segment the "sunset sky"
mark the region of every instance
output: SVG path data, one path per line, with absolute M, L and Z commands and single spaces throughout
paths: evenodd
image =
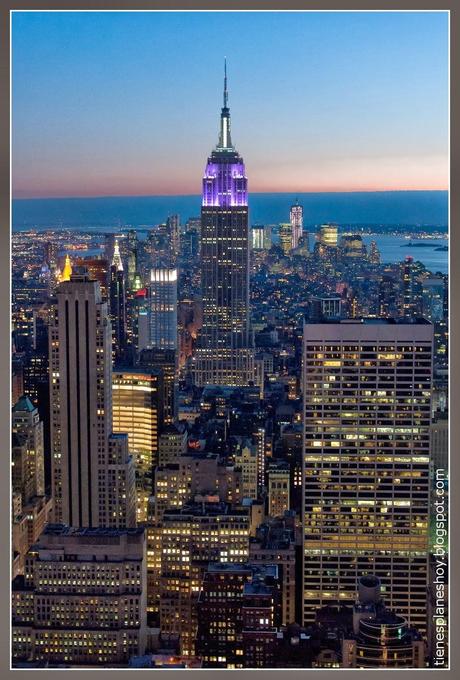
M 223 59 L 227 57 L 233 142 L 245 160 L 250 192 L 358 191 L 400 189 L 446 189 L 448 185 L 448 16 L 447 12 L 373 12 L 351 13 L 319 12 L 14 12 L 12 21 L 13 71 L 13 196 L 22 197 L 199 194 L 206 158 L 217 142 L 220 108 L 222 104 Z

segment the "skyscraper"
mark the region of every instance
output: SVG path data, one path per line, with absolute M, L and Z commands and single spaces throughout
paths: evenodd
M 35 496 L 43 496 L 45 493 L 44 448 L 43 424 L 40 420 L 38 410 L 27 397 L 23 395 L 13 407 L 12 418 L 12 431 L 24 437 L 24 443 L 26 454 L 24 464 L 27 472 L 23 477 L 24 481 L 17 490 L 21 491 L 23 504 L 27 503 Z M 15 472 L 13 468 L 13 489 L 14 485 Z
M 279 232 L 280 246 L 282 250 L 285 255 L 289 254 L 293 247 L 293 229 L 291 223 L 282 223 L 279 227 Z
M 253 250 L 264 250 L 264 229 L 265 231 L 264 225 L 253 225 L 252 230 L 252 246 Z
M 177 350 L 177 338 L 178 332 L 177 323 L 177 269 L 162 267 L 156 267 L 151 270 L 150 285 L 150 335 L 149 346 L 156 349 Z
M 232 145 L 230 127 L 230 112 L 228 107 L 227 78 L 225 68 L 223 104 L 221 113 L 219 142 L 208 159 L 203 181 L 201 220 L 201 279 L 203 303 L 203 324 L 196 354 L 195 371 L 195 381 L 197 385 L 213 384 L 244 385 L 253 379 L 253 353 L 250 340 L 249 319 L 249 243 L 247 181 L 243 159 Z
M 291 207 L 290 210 L 290 222 L 292 230 L 292 247 L 293 249 L 297 248 L 302 237 L 303 233 L 303 207 L 299 203 L 297 198 L 296 201 Z
M 303 618 L 305 624 L 313 622 L 316 609 L 335 601 L 350 603 L 354 598 L 355 584 L 361 575 L 374 574 L 380 578 L 386 602 L 422 632 L 426 629 L 426 603 L 428 543 L 430 432 L 433 326 L 424 320 L 409 324 L 380 318 L 304 325 L 303 348 L 304 432 L 304 495 Z
M 123 267 L 118 245 L 118 241 L 115 241 L 114 252 L 110 269 L 110 316 L 112 328 L 112 350 L 115 361 L 119 361 L 123 355 L 126 349 L 126 319 L 125 296 L 125 287 Z
M 152 495 L 153 486 L 153 473 L 158 461 L 158 433 L 163 423 L 163 376 L 160 370 L 145 371 L 121 368 L 113 372 L 112 390 L 113 428 L 114 432 L 127 433 L 129 451 L 136 462 L 136 513 L 138 522 L 146 522 L 148 499 Z
M 51 315 L 49 344 L 50 354 L 50 392 L 52 471 L 52 489 L 54 501 L 54 520 L 75 527 L 135 527 L 135 490 L 134 465 L 128 451 L 128 438 L 126 434 L 112 434 L 112 394 L 111 329 L 106 302 L 102 302 L 99 283 L 91 280 L 85 270 L 77 270 L 68 281 L 60 284 L 57 291 L 57 302 Z
M 338 229 L 336 225 L 330 224 L 323 224 L 320 228 L 317 234 L 317 238 L 319 243 L 325 246 L 333 247 L 337 247 Z

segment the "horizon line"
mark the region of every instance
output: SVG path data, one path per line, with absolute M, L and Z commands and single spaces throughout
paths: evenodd
M 165 194 L 110 194 L 86 195 L 82 194 L 74 195 L 51 195 L 11 196 L 11 201 L 24 200 L 67 200 L 125 198 L 152 198 L 156 197 L 161 198 L 188 197 L 201 197 L 201 193 L 177 193 Z M 306 191 L 252 191 L 250 195 L 265 195 L 274 194 L 285 195 L 326 194 L 341 194 L 376 193 L 425 193 L 430 192 L 445 193 L 449 193 L 449 188 L 440 189 L 438 188 L 426 189 L 409 188 L 411 189 L 365 189 Z

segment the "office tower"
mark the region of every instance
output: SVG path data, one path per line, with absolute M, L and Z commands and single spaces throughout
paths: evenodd
M 111 261 L 101 257 L 83 257 L 75 259 L 75 267 L 85 267 L 88 271 L 90 278 L 99 282 L 101 290 L 101 297 L 107 299 L 109 296 L 109 274 L 110 270 L 109 263 Z
M 371 241 L 370 245 L 369 254 L 369 262 L 372 264 L 380 264 L 381 259 L 380 250 L 379 250 L 375 241 Z
M 112 434 L 112 393 L 111 329 L 106 302 L 102 301 L 98 282 L 90 280 L 86 271 L 81 270 L 72 275 L 70 280 L 59 285 L 50 323 L 50 392 L 52 471 L 52 493 L 54 501 L 54 520 L 76 527 L 135 527 L 134 463 L 128 452 L 128 440 L 126 435 Z
M 227 79 L 225 70 L 223 107 L 221 113 L 219 142 L 208 159 L 203 181 L 201 220 L 201 280 L 203 303 L 203 324 L 196 354 L 194 371 L 196 384 L 201 386 L 209 384 L 247 385 L 253 378 L 253 353 L 249 327 L 249 248 L 247 182 L 243 160 L 232 145 L 230 130 L 230 113 L 227 103 Z
M 22 396 L 14 406 L 12 413 L 12 473 L 11 477 L 13 504 L 12 521 L 13 576 L 24 573 L 25 556 L 30 547 L 40 534 L 51 517 L 52 501 L 45 494 L 43 425 L 40 420 L 38 411 L 27 397 Z
M 163 640 L 167 640 L 169 636 L 180 636 L 181 653 L 188 656 L 194 654 L 197 619 L 196 605 L 204 572 L 210 562 L 241 562 L 246 560 L 248 555 L 249 519 L 247 510 L 233 507 L 225 503 L 202 502 L 188 505 L 176 510 L 166 510 L 163 515 L 161 538 L 161 572 L 160 627 Z
M 117 433 L 126 433 L 128 437 L 128 447 L 130 455 L 134 458 L 136 471 L 136 518 L 138 523 L 147 522 L 148 501 L 153 492 L 153 478 L 154 470 L 158 462 L 158 436 L 163 423 L 163 377 L 160 370 L 143 371 L 136 369 L 120 369 L 113 371 L 112 382 L 112 397 L 113 431 Z
M 274 227 L 273 225 L 264 225 L 264 239 L 263 243 L 265 251 L 266 250 L 270 250 L 272 246 L 272 234 Z
M 204 575 L 197 605 L 198 621 L 196 648 L 197 655 L 203 659 L 203 668 L 242 668 L 246 666 L 244 655 L 245 642 L 252 649 L 249 641 L 259 643 L 260 634 L 269 630 L 274 631 L 279 608 L 278 573 L 276 565 L 267 566 L 247 564 L 216 563 L 210 565 Z M 259 665 L 249 663 L 250 668 Z
M 244 585 L 252 577 L 252 570 L 247 564 L 211 563 L 204 575 L 197 604 L 198 622 L 196 652 L 203 660 L 203 668 L 243 668 L 242 622 L 241 615 Z
M 266 523 L 260 525 L 257 530 L 256 535 L 250 539 L 249 550 L 249 560 L 252 564 L 277 565 L 279 571 L 281 584 L 281 624 L 286 626 L 297 620 L 296 613 L 296 551 L 295 524 L 292 519 L 285 516 L 281 519 L 268 519 Z
M 57 243 L 52 241 L 48 241 L 45 245 L 44 250 L 44 261 L 48 266 L 50 270 L 56 269 L 57 265 L 58 255 L 59 248 Z
M 118 241 L 115 239 L 114 253 L 110 269 L 110 284 L 109 289 L 110 311 L 110 317 L 112 332 L 112 353 L 115 363 L 118 363 L 123 357 L 126 351 L 127 338 L 126 327 L 125 287 L 123 267 L 119 249 Z
M 400 302 L 399 304 L 400 297 L 397 283 L 394 277 L 386 275 L 384 275 L 379 285 L 379 316 L 387 318 L 400 317 Z
M 162 397 L 163 409 L 163 421 L 165 425 L 171 424 L 175 419 L 177 407 L 176 383 L 175 379 L 176 375 L 177 354 L 175 350 L 169 349 L 148 348 L 140 351 L 139 355 L 138 366 L 140 370 L 161 370 L 163 381 L 163 393 Z
M 179 457 L 187 451 L 187 443 L 188 433 L 186 428 L 181 424 L 170 424 L 162 429 L 158 442 L 158 459 L 159 465 L 163 466 L 172 463 L 178 462 Z
M 38 409 L 34 407 L 28 397 L 22 396 L 14 406 L 12 412 L 12 432 L 22 436 L 26 448 L 25 475 L 21 475 L 21 488 L 15 488 L 14 480 L 16 470 L 13 466 L 13 489 L 18 490 L 22 495 L 22 501 L 25 505 L 35 496 L 43 496 L 45 492 L 44 459 L 44 448 L 43 425 L 39 417 Z
M 268 513 L 269 517 L 282 517 L 286 511 L 290 510 L 290 472 L 288 463 L 282 462 L 272 462 L 269 467 L 267 474 L 268 480 Z
M 14 405 L 24 393 L 24 367 L 22 357 L 13 354 L 12 360 L 11 377 L 11 404 Z
M 177 258 L 180 251 L 180 216 L 176 214 L 168 216 L 166 223 L 170 241 L 170 247 L 172 259 L 173 263 Z
M 264 250 L 265 246 L 264 242 L 264 238 L 265 230 L 264 225 L 253 225 L 251 232 L 252 236 L 252 250 Z
M 279 232 L 280 246 L 284 254 L 287 255 L 291 252 L 293 239 L 292 226 L 290 223 L 284 223 L 279 225 Z
M 387 609 L 381 597 L 379 579 L 373 575 L 360 577 L 358 588 L 358 598 L 353 607 L 352 624 L 352 630 L 346 632 L 342 641 L 342 668 L 386 668 L 390 669 L 401 668 L 425 668 L 425 646 L 421 635 L 407 624 L 406 619 L 397 613 Z
M 439 278 L 426 278 L 422 284 L 422 315 L 427 319 L 434 323 L 441 322 L 444 317 L 444 294 L 445 284 L 443 279 Z
M 337 225 L 329 224 L 325 224 L 320 226 L 317 234 L 317 238 L 319 243 L 325 246 L 337 248 L 338 230 Z
M 136 230 L 132 229 L 128 231 L 127 240 L 127 282 L 129 288 L 133 288 L 135 284 L 135 280 L 138 269 L 138 247 L 137 234 Z
M 146 551 L 144 529 L 117 530 L 113 529 L 72 529 L 62 524 L 48 526 L 27 555 L 25 576 L 14 579 L 12 591 L 12 634 L 13 662 L 32 661 L 41 666 L 60 664 L 75 666 L 127 665 L 130 656 L 144 654 L 146 646 Z
M 412 319 L 420 313 L 421 301 L 421 287 L 417 277 L 417 268 L 411 256 L 407 256 L 400 266 L 401 286 L 401 308 L 400 315 L 404 318 L 408 320 Z
M 291 206 L 290 211 L 290 220 L 292 235 L 292 248 L 294 249 L 298 247 L 303 235 L 303 206 L 299 205 L 298 199 L 296 199 L 296 203 Z
M 164 268 L 156 267 L 151 270 L 150 281 L 150 337 L 149 346 L 156 349 L 173 350 L 177 350 L 177 336 L 178 332 L 177 321 L 177 269 Z
M 366 253 L 366 247 L 360 234 L 347 235 L 349 234 L 341 236 L 339 246 L 341 257 L 346 261 L 351 261 L 360 259 L 364 260 Z
M 337 323 L 305 324 L 303 345 L 304 455 L 303 619 L 305 624 L 313 621 L 316 609 L 329 603 L 331 599 L 346 603 L 354 599 L 355 585 L 360 575 L 373 574 L 380 578 L 385 599 L 391 609 L 397 611 L 422 632 L 426 629 L 427 552 L 428 546 L 430 433 L 433 329 L 430 323 L 420 319 L 414 324 L 382 319 L 362 319 Z
M 236 466 L 242 469 L 242 494 L 243 498 L 257 499 L 258 495 L 259 465 L 261 462 L 256 446 L 254 446 L 249 438 L 238 437 L 238 442 L 233 457 Z

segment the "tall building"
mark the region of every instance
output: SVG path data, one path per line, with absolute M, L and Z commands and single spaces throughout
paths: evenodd
M 110 265 L 110 261 L 107 260 L 99 256 L 100 257 L 80 257 L 75 259 L 75 266 L 80 267 L 85 267 L 88 271 L 90 275 L 90 278 L 98 281 L 100 285 L 102 298 L 109 298 L 108 281 Z
M 127 339 L 126 326 L 125 287 L 123 266 L 119 250 L 118 241 L 115 239 L 114 253 L 110 269 L 110 284 L 109 288 L 110 316 L 112 331 L 112 351 L 115 362 L 120 361 L 125 353 Z
M 264 250 L 265 245 L 264 244 L 264 237 L 265 229 L 264 225 L 253 225 L 251 232 L 252 234 L 252 250 Z
M 417 268 L 411 256 L 407 256 L 401 264 L 401 316 L 408 320 L 412 319 L 421 312 L 421 287 L 417 275 Z
M 130 289 L 134 287 L 136 275 L 138 271 L 138 247 L 137 234 L 136 230 L 132 229 L 128 231 L 127 240 L 127 251 L 128 249 L 127 258 L 127 277 L 128 285 Z
M 253 379 L 253 355 L 249 324 L 249 243 L 247 181 L 243 159 L 232 145 L 230 129 L 230 112 L 228 107 L 227 80 L 225 69 L 223 107 L 221 113 L 219 142 L 208 159 L 203 181 L 201 220 L 201 280 L 203 303 L 203 323 L 195 360 L 195 382 L 199 385 L 213 384 L 246 385 Z
M 291 207 L 290 210 L 290 221 L 292 232 L 292 248 L 294 249 L 298 247 L 303 235 L 303 207 L 299 203 L 297 198 L 296 201 Z
M 177 363 L 177 354 L 175 350 L 150 348 L 142 350 L 139 355 L 138 368 L 143 371 L 160 370 L 162 375 L 163 394 L 162 395 L 163 420 L 165 425 L 171 424 L 175 418 L 177 407 L 176 382 L 175 380 Z
M 290 473 L 289 464 L 283 461 L 271 463 L 267 472 L 268 484 L 268 515 L 273 518 L 278 517 L 282 517 L 286 511 L 290 510 Z
M 211 503 L 203 502 L 164 512 L 161 536 L 161 570 L 160 627 L 163 640 L 172 635 L 180 635 L 181 654 L 193 656 L 195 645 L 195 637 L 198 623 L 196 607 L 203 575 L 210 562 L 241 562 L 247 560 L 249 543 L 249 519 L 247 510 L 241 508 L 235 509 L 225 503 Z
M 379 286 L 379 316 L 387 318 L 392 318 L 400 316 L 400 306 L 399 302 L 400 298 L 397 282 L 392 276 L 384 275 L 381 280 Z
M 158 442 L 159 432 L 163 423 L 163 377 L 160 370 L 143 371 L 134 369 L 120 369 L 113 371 L 112 386 L 112 397 L 113 431 L 117 433 L 126 433 L 128 437 L 128 446 L 129 452 L 135 460 L 136 474 L 136 517 L 138 523 L 147 521 L 148 498 L 153 494 L 153 478 L 154 470 L 158 462 Z
M 289 254 L 293 247 L 293 234 L 292 227 L 291 223 L 282 223 L 279 227 L 279 232 L 280 246 L 284 254 L 287 255 Z
M 180 216 L 176 214 L 168 216 L 166 223 L 169 235 L 170 241 L 170 245 L 172 260 L 175 261 L 179 254 L 180 250 Z
M 178 327 L 177 310 L 177 269 L 161 267 L 156 267 L 151 270 L 150 283 L 150 335 L 149 346 L 156 349 L 177 350 Z
M 330 323 L 308 324 L 304 326 L 303 353 L 304 428 L 303 577 L 303 618 L 305 624 L 314 621 L 315 610 L 329 603 L 331 599 L 347 604 L 353 601 L 356 583 L 360 575 L 373 574 L 380 578 L 386 603 L 422 632 L 426 629 L 426 606 L 429 504 L 430 425 L 431 407 L 433 326 L 420 318 L 414 324 L 381 319 L 361 319 Z
M 246 644 L 256 656 L 260 646 L 260 636 L 269 631 L 276 632 L 275 626 L 279 617 L 279 583 L 278 570 L 276 564 L 266 565 L 217 563 L 210 564 L 204 576 L 197 605 L 199 624 L 197 634 L 196 651 L 203 661 L 203 668 L 242 668 L 246 666 L 255 667 L 257 663 L 247 663 L 244 653 Z
M 24 573 L 25 557 L 30 547 L 40 535 L 51 516 L 52 502 L 49 496 L 45 496 L 44 453 L 43 424 L 40 420 L 38 411 L 27 397 L 22 396 L 13 407 L 12 418 L 12 480 L 12 538 L 11 545 L 13 552 L 13 579 L 16 575 Z
M 27 553 L 25 576 L 14 579 L 12 591 L 12 648 L 13 664 L 26 661 L 42 666 L 53 664 L 77 666 L 126 665 L 131 657 L 145 653 L 147 637 L 146 608 L 146 552 L 144 529 L 71 529 L 61 524 L 47 526 L 36 544 Z
M 40 420 L 38 410 L 31 402 L 28 397 L 22 396 L 13 407 L 12 416 L 12 431 L 23 438 L 26 453 L 24 461 L 25 474 L 20 476 L 21 481 L 19 487 L 15 487 L 15 465 L 13 469 L 13 488 L 21 493 L 23 504 L 27 504 L 34 496 L 43 496 L 45 492 L 44 449 L 43 424 Z
M 319 229 L 317 236 L 319 243 L 325 246 L 333 247 L 337 247 L 338 235 L 338 229 L 336 225 L 330 224 L 323 224 Z
M 129 455 L 127 435 L 112 434 L 112 386 L 111 329 L 106 302 L 102 302 L 99 283 L 91 280 L 85 270 L 75 271 L 69 281 L 60 284 L 57 290 L 57 301 L 51 314 L 49 343 L 50 355 L 50 398 L 52 465 L 52 493 L 54 501 L 54 520 L 75 527 L 135 527 L 134 463 Z
M 426 278 L 422 284 L 422 310 L 423 316 L 434 323 L 441 322 L 444 317 L 444 296 L 445 284 L 443 279 L 439 278 Z

